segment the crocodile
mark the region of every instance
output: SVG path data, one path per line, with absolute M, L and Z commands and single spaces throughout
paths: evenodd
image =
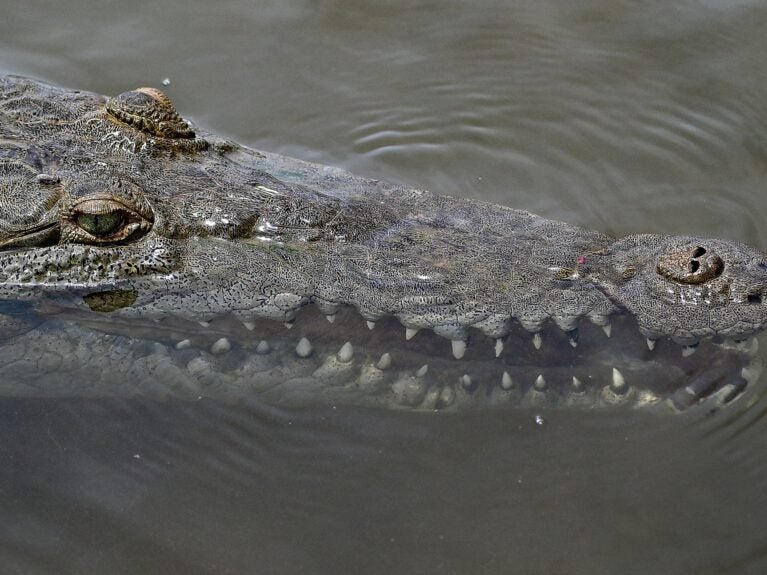
M 258 152 L 206 131 L 181 117 L 168 96 L 155 88 L 139 88 L 114 97 L 56 87 L 17 75 L 0 78 L 0 394 L 7 396 L 134 396 L 239 399 L 253 397 L 290 404 L 322 401 L 425 410 L 453 410 L 476 406 L 656 407 L 678 411 L 699 404 L 722 406 L 743 395 L 761 372 L 755 336 L 767 327 L 767 255 L 735 241 L 668 235 L 632 235 L 618 239 L 521 210 L 407 188 L 267 152 Z

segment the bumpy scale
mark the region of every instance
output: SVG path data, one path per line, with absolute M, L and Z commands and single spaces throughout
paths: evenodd
M 404 326 L 404 339 L 418 343 L 425 328 L 451 341 L 452 354 L 458 361 L 473 353 L 470 339 L 477 330 L 490 339 L 489 352 L 503 360 L 505 341 L 517 324 L 533 334 L 534 353 L 546 354 L 548 342 L 540 333 L 551 322 L 563 330 L 572 348 L 579 344 L 578 323 L 587 318 L 609 334 L 615 314 L 632 314 L 651 351 L 659 339 L 668 338 L 689 348 L 711 338 L 747 339 L 767 327 L 767 259 L 763 253 L 736 242 L 687 236 L 637 235 L 619 239 L 510 208 L 405 189 L 280 156 L 256 152 L 193 128 L 179 116 L 169 98 L 154 88 L 141 88 L 110 99 L 92 93 L 59 89 L 32 80 L 9 76 L 0 78 L 0 299 L 18 302 L 56 301 L 58 306 L 101 312 L 123 321 L 181 318 L 207 325 L 222 314 L 237 318 L 249 332 L 268 319 L 293 327 L 300 310 L 313 303 L 336 329 L 339 309 L 353 307 L 371 331 L 381 319 L 395 318 Z M 312 343 L 302 338 L 289 354 L 295 360 L 317 355 Z M 350 347 L 327 359 L 341 371 L 354 364 Z M 224 334 L 209 347 L 212 354 L 229 354 L 233 344 Z M 497 376 L 504 390 L 515 390 L 511 376 L 502 369 Z

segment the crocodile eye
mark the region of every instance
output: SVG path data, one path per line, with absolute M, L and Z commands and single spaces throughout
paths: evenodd
M 658 260 L 656 269 L 659 274 L 673 281 L 684 284 L 702 284 L 718 276 L 722 273 L 724 266 L 722 259 L 712 251 L 698 245 L 692 245 L 675 249 L 662 255 Z
M 76 216 L 76 222 L 78 226 L 87 232 L 95 236 L 103 236 L 113 234 L 121 226 L 123 219 L 123 214 L 117 211 L 105 214 L 93 214 L 81 213 Z
M 108 199 L 100 198 L 85 198 L 72 205 L 62 222 L 62 240 L 67 242 L 93 244 L 122 243 L 136 239 L 147 232 L 152 227 L 152 221 L 130 207 L 113 199 Z

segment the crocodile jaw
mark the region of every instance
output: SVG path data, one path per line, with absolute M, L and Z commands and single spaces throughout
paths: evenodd
M 702 343 L 692 356 L 682 357 L 681 347 L 663 341 L 649 351 L 630 316 L 616 318 L 610 339 L 599 326 L 584 327 L 576 347 L 555 325 L 541 331 L 537 340 L 520 328 L 499 343 L 476 332 L 459 360 L 448 341 L 424 330 L 407 339 L 400 323 L 392 317 L 380 320 L 372 330 L 353 308 L 339 309 L 330 322 L 317 308 L 306 308 L 289 328 L 277 321 L 242 322 L 231 315 L 222 315 L 202 324 L 176 317 L 154 320 L 114 317 L 111 313 L 82 311 L 69 308 L 48 308 L 42 316 L 23 310 L 22 315 L 7 315 L 0 346 L 0 393 L 10 396 L 132 396 L 198 398 L 202 397 L 238 401 L 253 397 L 287 406 L 320 403 L 349 403 L 387 408 L 448 411 L 493 407 L 641 408 L 659 411 L 680 411 L 695 406 L 719 407 L 739 397 L 749 383 L 757 379 L 762 368 L 753 343 L 735 348 Z

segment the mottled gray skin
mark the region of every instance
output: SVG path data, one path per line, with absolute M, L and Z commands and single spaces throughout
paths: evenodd
M 681 236 L 638 235 L 619 239 L 509 208 L 432 194 L 356 177 L 346 172 L 252 150 L 188 126 L 161 93 L 150 90 L 129 92 L 111 100 L 89 92 L 64 90 L 19 77 L 0 78 L 0 295 L 5 347 L 0 347 L 0 363 L 8 374 L 14 362 L 3 364 L 3 356 L 23 356 L 24 365 L 13 378 L 51 382 L 44 374 L 59 369 L 30 359 L 31 349 L 45 357 L 45 350 L 88 341 L 86 352 L 55 351 L 71 371 L 90 353 L 103 370 L 149 369 L 136 358 L 163 359 L 174 355 L 155 346 L 136 356 L 135 342 L 164 341 L 188 335 L 194 322 L 237 318 L 247 329 L 227 327 L 219 334 L 230 343 L 255 327 L 268 331 L 312 315 L 304 310 L 314 306 L 331 320 L 355 310 L 354 318 L 391 326 L 394 319 L 413 331 L 426 328 L 454 343 L 444 349 L 462 359 L 468 339 L 486 337 L 499 346 L 520 332 L 538 333 L 553 321 L 575 344 L 584 319 L 606 328 L 614 317 L 627 315 L 650 344 L 667 337 L 685 346 L 726 338 L 743 341 L 767 326 L 767 256 L 736 242 Z M 212 361 L 205 353 L 197 371 L 186 363 L 181 379 L 206 372 L 220 384 L 236 385 L 236 370 Z M 237 368 L 258 356 L 245 341 Z M 356 365 L 354 382 L 362 387 L 365 365 Z M 295 340 L 270 346 L 287 355 Z M 426 385 L 416 393 L 418 406 L 431 389 Z M 100 379 L 92 365 L 81 378 Z M 278 383 L 273 364 L 258 373 L 267 373 Z M 491 370 L 492 358 L 482 362 L 481 373 Z M 148 336 L 146 326 L 154 324 L 159 336 Z M 211 355 L 227 354 L 223 343 Z M 177 377 L 170 367 L 160 378 Z M 499 364 L 496 382 L 508 366 Z M 401 375 L 386 384 L 394 390 Z M 448 391 L 441 403 L 455 402 Z

